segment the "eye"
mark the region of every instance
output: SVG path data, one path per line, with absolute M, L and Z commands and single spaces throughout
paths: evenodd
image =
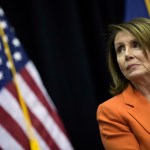
M 137 41 L 133 41 L 132 46 L 133 44 L 133 48 L 141 48 L 141 44 Z
M 125 49 L 124 45 L 121 45 L 117 47 L 116 50 L 117 53 L 121 53 L 121 52 L 125 51 Z

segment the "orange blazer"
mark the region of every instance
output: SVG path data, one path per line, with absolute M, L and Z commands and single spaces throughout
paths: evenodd
M 100 134 L 105 150 L 150 150 L 150 103 L 141 93 L 136 90 L 133 89 L 131 85 L 129 85 L 126 90 L 125 90 L 120 94 L 114 97 L 99 105 L 98 109 L 97 110 L 97 119 L 99 126 Z

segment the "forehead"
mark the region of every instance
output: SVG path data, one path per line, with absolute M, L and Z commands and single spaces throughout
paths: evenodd
M 119 31 L 116 35 L 114 41 L 114 43 L 115 45 L 120 43 L 129 42 L 132 40 L 136 39 L 136 37 L 132 34 L 130 32 L 124 31 Z

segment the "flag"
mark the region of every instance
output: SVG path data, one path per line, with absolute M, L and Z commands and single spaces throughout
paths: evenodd
M 134 18 L 138 17 L 142 17 L 149 18 L 150 16 L 150 0 L 125 0 L 125 10 L 124 17 L 124 21 L 128 21 Z
M 0 149 L 7 150 L 30 150 L 30 139 L 28 133 L 29 130 L 26 125 L 28 118 L 35 138 L 41 150 L 72 150 L 74 149 L 69 139 L 62 121 L 59 116 L 56 108 L 51 98 L 47 92 L 43 84 L 39 74 L 33 63 L 26 54 L 24 49 L 16 34 L 14 28 L 10 24 L 6 17 L 4 12 L 2 8 L 0 8 L 0 25 L 2 29 L 0 36 Z M 16 71 L 15 78 L 13 75 L 13 62 L 14 64 L 14 72 Z M 20 93 L 23 99 L 24 100 L 19 101 L 19 97 Z M 8 49 L 10 50 L 11 57 L 7 53 Z M 18 91 L 15 83 L 18 82 Z M 24 103 L 24 106 L 22 107 L 21 103 Z M 2 31 L 4 31 L 3 36 Z M 27 109 L 23 108 L 26 107 Z

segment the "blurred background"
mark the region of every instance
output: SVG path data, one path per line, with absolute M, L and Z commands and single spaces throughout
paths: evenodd
M 36 66 L 40 74 L 44 84 L 55 105 L 64 124 L 71 142 L 76 150 L 102 150 L 104 149 L 100 138 L 98 126 L 96 119 L 96 111 L 99 104 L 110 98 L 108 91 L 108 84 L 110 79 L 106 65 L 106 30 L 108 25 L 114 23 L 119 23 L 123 21 L 124 11 L 124 0 L 53 0 L 0 0 L 0 5 L 4 10 L 9 21 L 14 26 L 18 36 L 27 53 Z

